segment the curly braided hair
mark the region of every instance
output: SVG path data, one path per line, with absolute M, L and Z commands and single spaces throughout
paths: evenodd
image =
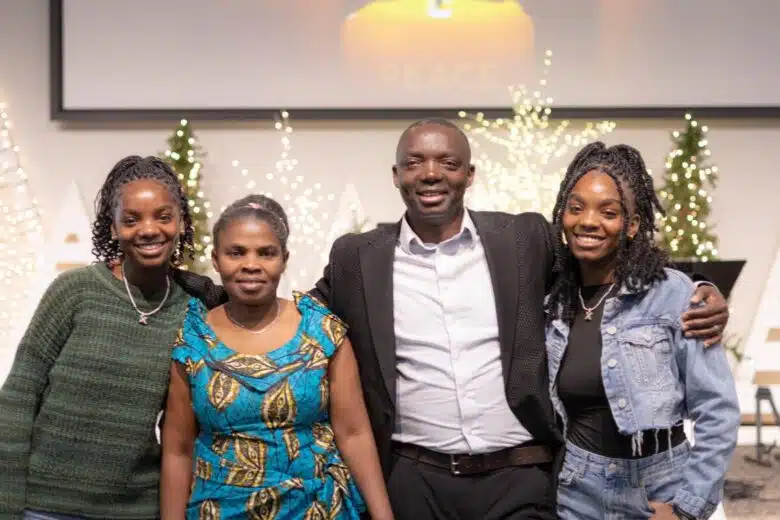
M 144 157 L 133 155 L 121 159 L 110 171 L 95 199 L 95 219 L 92 226 L 93 255 L 100 261 L 111 263 L 122 256 L 118 241 L 111 237 L 111 229 L 122 194 L 122 188 L 131 182 L 144 179 L 156 181 L 166 188 L 178 205 L 183 225 L 183 233 L 170 264 L 179 266 L 187 254 L 194 258 L 193 229 L 188 200 L 181 187 L 177 175 L 163 160 L 152 156 Z
M 639 152 L 633 147 L 621 144 L 607 148 L 603 142 L 594 142 L 584 147 L 574 158 L 568 167 L 562 181 L 553 211 L 554 242 L 556 257 L 553 269 L 556 277 L 547 302 L 548 320 L 559 318 L 571 326 L 578 309 L 578 293 L 580 282 L 579 264 L 563 240 L 563 215 L 573 188 L 584 175 L 595 170 L 608 175 L 616 184 L 624 217 L 616 260 L 615 283 L 631 290 L 638 290 L 654 282 L 666 278 L 664 268 L 668 262 L 668 254 L 659 247 L 655 241 L 656 225 L 656 213 L 665 214 L 653 186 L 653 181 Z M 629 240 L 627 234 L 629 225 L 627 196 L 633 196 L 634 208 L 639 220 L 639 228 L 636 236 Z

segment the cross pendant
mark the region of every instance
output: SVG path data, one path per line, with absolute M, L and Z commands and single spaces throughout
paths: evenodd
M 141 315 L 139 319 L 139 323 L 143 325 L 147 325 L 148 317 L 145 315 Z
M 585 314 L 584 319 L 586 321 L 591 321 L 593 317 L 593 311 L 589 310 L 585 310 Z

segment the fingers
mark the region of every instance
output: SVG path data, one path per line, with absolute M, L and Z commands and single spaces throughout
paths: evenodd
M 689 330 L 685 332 L 685 336 L 689 338 L 704 339 L 704 346 L 707 347 L 717 344 L 723 340 L 723 327 L 717 324 L 708 327 L 706 326 L 702 327 L 698 326 L 694 329 Z M 704 322 L 696 322 L 700 324 Z
M 728 316 L 728 305 L 722 304 L 710 304 L 710 305 L 698 307 L 696 308 L 687 310 L 683 315 L 683 321 L 686 322 L 710 316 L 717 315 L 721 320 L 725 317 L 722 315 Z
M 725 313 L 721 313 L 717 314 L 691 318 L 685 315 L 682 327 L 686 334 L 686 337 L 706 337 L 707 334 L 702 332 L 718 326 L 722 332 L 727 314 Z

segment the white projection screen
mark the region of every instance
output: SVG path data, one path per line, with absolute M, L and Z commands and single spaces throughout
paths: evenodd
M 699 109 L 698 115 L 729 117 L 780 117 L 780 29 L 780 0 L 120 0 L 51 0 L 52 47 L 52 118 L 146 118 L 185 112 L 210 118 L 265 117 L 283 108 L 299 118 L 401 117 L 466 109 L 503 110 L 511 105 L 509 85 L 538 85 L 546 49 L 554 53 L 545 94 L 554 98 L 556 112 L 572 117 L 594 115 L 664 117 L 688 109 Z

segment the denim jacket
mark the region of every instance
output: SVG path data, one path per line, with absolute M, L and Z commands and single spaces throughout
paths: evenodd
M 603 383 L 615 423 L 622 434 L 633 436 L 635 451 L 641 455 L 641 435 L 645 430 L 666 431 L 688 418 L 694 421 L 695 442 L 684 470 L 683 482 L 672 503 L 696 517 L 710 517 L 720 501 L 724 478 L 736 445 L 740 414 L 735 385 L 725 351 L 720 345 L 705 349 L 701 340 L 684 338 L 681 328 L 681 316 L 688 308 L 695 286 L 688 276 L 667 268 L 667 279 L 638 291 L 632 291 L 625 287 L 606 301 L 601 325 L 602 349 L 601 365 Z M 569 327 L 560 320 L 554 320 L 546 329 L 550 392 L 555 410 L 562 417 L 565 433 L 566 413 L 557 393 L 557 375 L 568 343 Z

